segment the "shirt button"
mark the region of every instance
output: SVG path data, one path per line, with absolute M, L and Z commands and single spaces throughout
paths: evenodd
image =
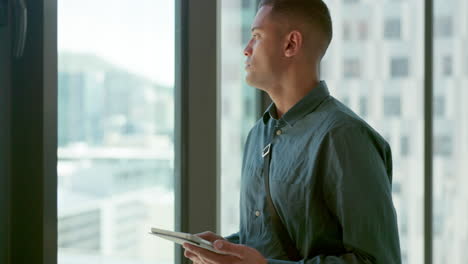
M 282 132 L 280 129 L 276 131 L 276 135 L 279 136 L 283 133 Z
M 256 210 L 258 211 L 255 211 L 255 214 L 258 218 L 261 214 L 260 211 Z

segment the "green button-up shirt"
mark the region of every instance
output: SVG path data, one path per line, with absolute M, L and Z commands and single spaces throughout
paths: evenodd
M 386 264 L 401 263 L 396 215 L 392 200 L 391 186 L 392 180 L 392 163 L 390 146 L 378 133 L 352 111 L 329 94 L 326 84 L 323 81 L 280 118 L 276 118 L 276 105 L 272 104 L 250 132 L 246 142 L 243 160 L 240 206 L 240 231 L 226 238 L 232 242 L 242 244 L 255 248 L 272 263 L 373 263 Z M 266 207 L 266 195 L 264 186 L 262 149 L 269 143 L 273 145 L 270 169 L 270 188 L 272 199 L 283 222 L 296 247 L 303 257 L 303 261 L 295 262 L 289 261 L 272 227 L 269 213 Z

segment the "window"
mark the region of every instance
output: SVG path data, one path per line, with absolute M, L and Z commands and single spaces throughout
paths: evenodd
M 369 27 L 367 21 L 360 21 L 358 25 L 359 39 L 362 41 L 367 40 L 369 35 Z
M 433 105 L 433 109 L 434 117 L 437 118 L 443 118 L 445 115 L 445 107 L 446 109 L 445 102 L 445 97 L 443 96 L 435 96 L 434 98 Z
M 448 55 L 447 55 L 442 58 L 442 75 L 446 77 L 449 76 L 451 76 L 453 73 L 453 63 L 452 56 Z
M 408 77 L 409 75 L 409 67 L 408 58 L 400 57 L 396 57 L 398 58 L 392 58 L 391 61 L 391 74 L 390 74 L 392 78 L 399 78 Z
M 466 251 L 468 243 L 468 222 L 463 220 L 468 218 L 467 211 L 459 209 L 465 207 L 468 202 L 466 191 L 468 169 L 466 165 L 468 158 L 467 144 L 468 136 L 467 130 L 468 110 L 465 103 L 467 75 L 458 75 L 454 73 L 464 71 L 460 68 L 467 60 L 462 51 L 466 45 L 467 30 L 466 25 L 466 15 L 460 11 L 466 9 L 466 1 L 460 0 L 443 2 L 444 8 L 434 8 L 434 58 L 441 58 L 440 64 L 442 69 L 434 72 L 434 89 L 433 104 L 434 109 L 433 142 L 433 228 L 434 232 L 433 237 L 433 263 L 446 263 L 461 264 L 466 262 Z M 462 64 L 454 63 L 460 57 Z
M 435 137 L 434 146 L 434 155 L 438 156 L 447 157 L 451 157 L 453 153 L 453 144 L 452 137 L 447 135 L 440 135 L 442 136 L 437 136 Z
M 435 22 L 435 26 L 434 33 L 435 37 L 440 38 L 447 38 L 452 37 L 453 33 L 453 17 L 449 16 L 443 16 L 439 17 L 436 17 Z
M 401 106 L 400 97 L 396 96 L 386 96 L 384 99 L 384 115 L 387 117 L 399 117 L 401 113 Z
M 387 39 L 391 40 L 400 39 L 401 37 L 401 23 L 400 19 L 396 18 L 391 18 L 386 20 L 385 19 L 384 30 L 384 37 Z
M 361 75 L 361 67 L 359 59 L 355 58 L 351 58 L 353 59 L 346 59 L 344 60 L 343 71 L 344 71 L 343 74 L 344 78 L 359 78 Z
M 166 264 L 173 263 L 171 248 L 143 235 L 139 228 L 149 224 L 171 229 L 174 219 L 159 217 L 174 210 L 173 178 L 174 104 L 172 81 L 160 81 L 154 73 L 173 70 L 173 1 L 143 1 L 136 5 L 129 0 L 113 1 L 83 1 L 59 0 L 59 51 L 58 98 L 51 96 L 56 90 L 40 90 L 52 101 L 58 99 L 58 241 L 58 263 L 149 263 Z M 463 102 L 468 73 L 468 58 L 459 52 L 466 43 L 467 26 L 455 27 L 466 22 L 462 11 L 467 6 L 463 0 L 443 1 L 443 8 L 434 8 L 435 36 L 434 57 L 438 59 L 435 64 L 434 76 L 424 76 L 423 23 L 424 0 L 405 1 L 399 38 L 386 38 L 385 34 L 375 34 L 376 39 L 366 39 L 357 31 L 357 37 L 347 46 L 334 40 L 325 61 L 329 74 L 326 78 L 332 94 L 341 98 L 387 139 L 392 148 L 394 164 L 393 193 L 398 219 L 403 263 L 423 264 L 423 203 L 424 165 L 434 165 L 433 203 L 433 263 L 465 263 L 465 254 L 468 237 L 467 211 L 463 209 L 468 202 L 466 191 L 467 129 L 468 111 Z M 239 165 L 239 147 L 258 112 L 254 89 L 240 85 L 242 69 L 236 69 L 241 56 L 225 54 L 223 60 L 230 64 L 222 69 L 225 75 L 222 80 L 223 151 L 234 155 L 233 166 L 223 157 L 222 208 L 222 231 L 225 235 L 237 229 L 237 199 L 225 190 L 239 185 L 239 177 L 229 182 L 228 177 L 238 174 L 228 170 Z M 223 0 L 222 23 L 230 23 L 222 31 L 242 35 L 222 40 L 223 45 L 234 45 L 240 50 L 248 39 L 249 23 L 243 23 L 253 17 L 257 1 L 239 0 Z M 371 10 L 367 14 L 380 14 L 366 19 L 369 26 L 380 25 L 380 15 L 387 16 L 396 14 L 378 1 L 328 1 L 334 21 L 362 19 L 361 10 Z M 422 144 L 424 92 L 421 81 L 426 77 L 433 78 L 436 92 L 433 99 L 434 112 L 433 163 L 424 164 Z M 8 74 L 0 71 L 3 78 L 0 84 L 0 124 L 17 132 L 29 124 L 17 115 L 25 114 L 8 105 L 23 101 L 9 87 Z M 0 140 L 0 153 L 30 165 L 29 159 L 9 152 L 9 140 L 30 142 L 34 145 L 48 142 L 49 136 L 44 134 L 44 139 L 12 137 L 2 129 Z M 5 177 L 13 163 L 4 159 L 1 164 L 1 196 L 7 200 L 10 193 L 31 195 L 9 176 Z M 360 78 L 349 79 L 336 69 L 344 68 L 344 61 L 350 54 L 359 58 L 359 69 L 372 69 L 371 80 Z M 41 34 L 30 34 L 27 39 L 33 44 L 27 47 L 42 45 L 50 51 Z M 51 114 L 29 125 L 45 128 L 56 105 L 52 103 Z M 154 58 L 157 50 L 163 50 L 170 65 L 161 65 Z M 384 50 L 359 54 L 363 47 L 380 47 L 383 42 Z M 164 49 L 155 48 L 154 35 L 165 40 Z M 41 177 L 37 189 L 50 188 L 49 182 Z M 31 22 L 34 32 L 51 29 Z M 32 21 L 44 10 L 30 8 Z M 21 63 L 39 60 L 36 56 L 26 56 Z M 8 215 L 17 216 L 21 210 L 5 210 Z M 394 92 L 400 88 L 406 104 Z M 1 231 L 8 231 L 9 225 L 2 222 Z M 152 24 L 150 30 L 146 26 L 135 28 L 133 23 L 140 25 Z M 228 125 L 233 123 L 243 127 L 231 129 Z M 24 246 L 24 256 L 28 255 L 29 244 Z M 8 55 L 5 48 L 0 44 L 0 52 Z M 403 32 L 413 38 L 402 40 Z M 41 72 L 42 68 L 34 66 L 33 72 Z M 172 79 L 173 71 L 162 78 Z M 8 208 L 8 202 L 2 201 L 2 208 Z M 2 34 L 11 27 L 1 27 Z M 389 54 L 399 54 L 394 61 Z M 349 39 L 355 28 L 349 28 Z M 143 244 L 152 250 L 141 250 Z M 50 209 L 41 208 L 36 211 L 45 212 Z M 6 253 L 21 251 L 6 249 Z M 401 50 L 408 50 L 407 55 L 401 54 Z M 233 51 L 224 47 L 221 52 Z M 464 71 L 463 77 L 454 75 Z M 0 43 L 6 39 L 0 34 Z M 46 212 L 47 218 L 55 214 Z M 14 152 L 25 154 L 16 148 Z
M 349 21 L 345 21 L 343 24 L 343 40 L 349 40 L 351 39 L 351 35 L 352 31 L 351 24 Z
M 365 21 L 371 31 L 374 25 L 382 24 L 381 33 L 365 38 L 358 37 L 349 44 L 344 40 L 334 39 L 324 60 L 329 70 L 342 68 L 341 74 L 326 75 L 331 94 L 338 98 L 348 98 L 342 102 L 349 106 L 384 137 L 391 146 L 394 164 L 393 179 L 393 199 L 397 213 L 403 264 L 423 264 L 423 218 L 423 210 L 424 154 L 423 147 L 419 144 L 411 144 L 419 141 L 424 132 L 422 124 L 424 119 L 422 105 L 424 105 L 424 88 L 419 74 L 424 68 L 424 48 L 424 36 L 419 32 L 424 32 L 424 24 L 420 22 L 424 12 L 424 0 L 404 1 L 404 8 L 413 11 L 409 17 L 405 12 L 396 12 L 401 3 L 395 3 L 376 1 L 359 1 L 351 5 L 346 5 L 344 1 L 327 1 L 333 19 L 347 25 L 346 21 Z M 404 101 L 411 102 L 403 107 L 403 97 L 400 98 L 400 92 L 405 96 Z M 364 20 L 361 14 L 379 14 L 377 15 L 367 15 Z M 412 37 L 404 40 L 405 34 Z M 373 51 L 367 51 L 365 47 L 370 47 Z
M 255 88 L 247 86 L 244 78 L 245 74 L 243 49 L 251 37 L 250 27 L 256 12 L 256 4 L 245 5 L 246 1 L 234 0 L 221 0 L 221 56 L 222 60 L 221 75 L 221 96 L 222 100 L 221 111 L 221 223 L 221 233 L 226 236 L 239 231 L 239 207 L 240 181 L 243 150 L 247 135 L 259 116 L 256 103 L 257 93 Z
M 109 0 L 99 1 L 87 0 L 81 1 L 59 0 L 58 19 L 59 38 L 58 111 L 58 264 L 83 263 L 172 263 L 174 258 L 173 245 L 147 235 L 150 227 L 155 226 L 167 229 L 174 229 L 174 34 L 174 1 L 147 1 L 137 4 L 130 0 L 115 1 Z

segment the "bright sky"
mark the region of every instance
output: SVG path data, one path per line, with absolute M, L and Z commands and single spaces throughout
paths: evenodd
M 58 0 L 58 39 L 59 51 L 91 53 L 103 58 L 110 62 L 130 71 L 144 76 L 158 83 L 172 86 L 174 81 L 174 15 L 175 9 L 173 0 Z

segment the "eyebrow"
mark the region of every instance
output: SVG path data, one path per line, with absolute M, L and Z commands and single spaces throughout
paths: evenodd
M 259 30 L 262 28 L 258 27 L 253 27 L 252 29 L 251 27 L 251 32 L 256 31 L 254 30 Z

